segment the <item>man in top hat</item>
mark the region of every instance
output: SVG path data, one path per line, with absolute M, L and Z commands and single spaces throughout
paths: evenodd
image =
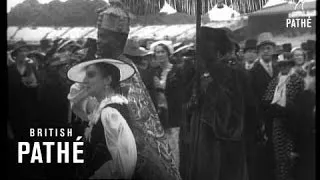
M 169 154 L 168 145 L 164 136 L 164 132 L 152 101 L 136 67 L 133 62 L 122 54 L 128 37 L 130 21 L 129 12 L 126 11 L 122 3 L 110 1 L 110 5 L 103 8 L 98 11 L 99 14 L 97 23 L 98 27 L 98 58 L 111 58 L 120 60 L 128 63 L 135 67 L 137 73 L 131 78 L 125 81 L 121 85 L 121 90 L 124 95 L 128 97 L 131 122 L 132 126 L 130 127 L 133 132 L 137 144 L 138 160 L 135 177 L 139 179 L 166 179 L 170 180 L 181 179 L 178 170 L 175 165 L 172 156 Z M 70 99 L 71 102 L 75 100 L 78 95 L 86 98 L 85 91 L 75 84 L 70 88 L 70 92 L 75 93 L 70 96 L 75 98 Z M 83 99 L 78 102 L 83 102 Z
M 245 46 L 243 50 L 244 62 L 244 68 L 247 70 L 251 70 L 253 68 L 254 64 L 256 61 L 258 57 L 257 48 L 257 40 L 255 39 L 249 39 L 245 42 Z
M 243 135 L 245 126 L 249 111 L 249 100 L 251 99 L 248 95 L 250 86 L 246 81 L 246 77 L 243 71 L 234 66 L 230 61 L 234 61 L 232 56 L 228 56 L 235 50 L 234 42 L 231 41 L 226 31 L 218 28 L 201 27 L 200 32 L 200 49 L 201 57 L 204 63 L 204 71 L 201 71 L 200 86 L 198 91 L 196 105 L 194 105 L 195 110 L 189 109 L 192 113 L 189 126 L 191 129 L 189 136 L 191 137 L 189 145 L 190 149 L 186 148 L 180 149 L 184 155 L 186 165 L 184 172 L 185 179 L 210 179 L 223 180 L 246 179 L 245 151 L 245 147 Z M 182 132 L 187 130 L 183 128 Z

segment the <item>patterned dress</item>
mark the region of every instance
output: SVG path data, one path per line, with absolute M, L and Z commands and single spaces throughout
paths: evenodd
M 272 134 L 271 134 L 276 163 L 276 176 L 277 180 L 287 180 L 292 179 L 292 172 L 294 165 L 294 158 L 293 154 L 295 151 L 295 147 L 294 142 L 290 128 L 291 124 L 290 120 L 288 117 L 288 111 L 293 105 L 292 103 L 298 94 L 303 91 L 304 86 L 304 82 L 300 75 L 295 73 L 290 75 L 288 81 L 286 85 L 287 90 L 286 95 L 286 107 L 282 108 L 277 106 L 268 112 L 272 119 Z M 263 98 L 263 101 L 270 104 L 273 98 L 275 90 L 279 80 L 278 76 L 271 81 Z
M 131 128 L 136 140 L 137 145 L 138 157 L 136 179 L 161 180 L 181 179 L 178 169 L 173 159 L 174 159 L 172 153 L 170 152 L 168 143 L 155 108 L 143 82 L 136 68 L 136 74 L 131 78 L 123 82 L 121 86 L 122 93 L 128 98 L 129 102 L 128 106 L 130 110 L 131 123 Z M 120 56 L 119 59 L 128 63 L 133 64 L 132 61 L 124 56 Z

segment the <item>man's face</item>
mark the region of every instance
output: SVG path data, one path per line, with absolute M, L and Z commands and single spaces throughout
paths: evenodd
M 243 56 L 244 56 L 244 60 L 249 63 L 252 63 L 257 59 L 258 55 L 257 51 L 254 49 L 250 49 L 246 50 L 246 51 Z
M 114 32 L 103 33 L 99 32 L 98 31 L 98 35 L 97 46 L 99 50 L 100 55 L 105 58 L 116 58 L 121 54 L 122 54 L 124 46 L 126 42 L 126 38 L 120 37 L 120 35 Z
M 272 57 L 275 52 L 275 48 L 274 46 L 270 44 L 265 44 L 267 45 L 262 45 L 259 49 L 259 54 L 263 61 L 268 62 L 270 62 L 272 59 Z
M 23 62 L 26 58 L 28 53 L 28 49 L 26 48 L 21 48 L 17 54 L 16 59 L 17 62 Z

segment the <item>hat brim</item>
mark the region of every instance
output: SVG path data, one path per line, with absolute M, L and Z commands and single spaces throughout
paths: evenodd
M 27 48 L 29 51 L 31 49 L 30 45 L 26 44 L 22 44 L 24 45 L 20 45 L 12 50 L 11 52 L 11 56 L 14 57 L 15 57 L 16 54 L 18 50 L 19 50 L 23 48 Z
M 175 51 L 174 51 L 173 55 L 174 54 L 178 53 L 184 50 L 194 46 L 194 44 L 187 44 L 189 45 L 185 45 L 179 48 Z
M 262 42 L 257 45 L 257 49 L 261 48 L 261 46 L 267 45 L 271 45 L 276 46 L 276 43 L 272 41 L 264 41 Z
M 245 47 L 247 48 L 243 48 L 243 52 L 245 52 L 249 50 L 257 50 L 257 47 Z
M 149 55 L 153 54 L 153 52 L 151 51 L 145 50 L 141 48 L 137 49 L 133 49 L 135 50 L 130 49 L 126 49 L 124 50 L 124 54 L 131 56 L 143 57 Z
M 93 60 L 85 62 L 83 62 L 74 66 L 71 68 L 69 70 L 67 74 L 68 78 L 72 81 L 80 83 L 83 83 L 86 76 L 86 68 L 91 65 L 98 63 L 107 63 L 114 66 L 119 69 L 120 73 L 120 81 L 123 81 L 127 79 L 132 77 L 135 73 L 135 70 L 133 66 L 122 61 L 113 59 L 96 59 L 98 60 Z
M 277 62 L 278 66 L 282 66 L 287 65 L 294 66 L 295 64 L 296 63 L 292 60 L 287 60 L 283 61 L 279 61 Z

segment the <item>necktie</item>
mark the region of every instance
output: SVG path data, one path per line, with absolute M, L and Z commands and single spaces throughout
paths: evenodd
M 268 74 L 272 77 L 273 75 L 272 68 L 270 64 L 266 64 Z

